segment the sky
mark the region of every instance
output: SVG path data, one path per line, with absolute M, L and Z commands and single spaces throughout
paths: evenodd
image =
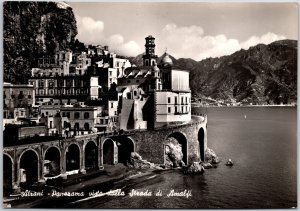
M 77 39 L 86 44 L 93 44 L 108 45 L 110 50 L 121 55 L 128 56 L 135 56 L 145 52 L 145 37 L 151 35 L 155 37 L 156 49 L 156 53 L 159 57 L 166 51 L 176 58 L 191 58 L 198 61 L 211 57 L 219 57 L 225 55 L 229 55 L 241 49 L 247 49 L 251 46 L 261 43 L 268 44 L 276 40 L 289 39 L 298 40 L 298 3 L 213 3 L 195 2 L 191 3 L 177 2 L 157 2 L 153 3 L 147 2 L 138 3 L 72 2 L 66 2 L 72 7 L 76 18 L 78 31 Z

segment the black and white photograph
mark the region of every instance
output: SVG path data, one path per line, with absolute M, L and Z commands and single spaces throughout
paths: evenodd
M 297 208 L 297 96 L 298 24 L 299 7 L 298 2 L 153 2 L 3 1 L 2 5 L 3 33 L 2 88 L 3 93 L 2 122 L 3 131 L 2 156 L 3 208 L 20 208 L 133 209 L 284 209 Z

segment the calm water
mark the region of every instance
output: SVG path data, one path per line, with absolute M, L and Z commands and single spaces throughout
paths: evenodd
M 208 108 L 208 146 L 216 152 L 222 161 L 218 168 L 208 170 L 202 175 L 187 176 L 178 171 L 169 171 L 153 174 L 155 175 L 135 179 L 125 184 L 115 184 L 114 188 L 122 188 L 127 194 L 132 188 L 143 191 L 148 190 L 154 192 L 158 189 L 162 190 L 163 197 L 132 197 L 128 196 L 122 197 L 101 197 L 73 204 L 66 205 L 70 207 L 99 208 L 219 208 L 289 208 L 297 206 L 297 192 L 296 173 L 297 167 L 296 108 L 241 108 Z M 180 191 L 187 189 L 192 191 L 192 197 L 188 198 L 178 197 L 169 198 L 165 195 L 172 189 Z M 236 163 L 232 168 L 225 166 L 224 163 L 229 157 Z

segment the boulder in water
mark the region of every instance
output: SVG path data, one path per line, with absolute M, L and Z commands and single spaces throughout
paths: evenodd
M 214 164 L 218 164 L 220 161 L 218 157 L 214 151 L 212 149 L 208 148 L 207 148 L 205 152 L 205 160 L 209 163 Z
M 210 163 L 202 163 L 202 167 L 203 165 L 204 169 L 208 169 L 213 168 L 213 165 Z
M 233 161 L 230 159 L 229 158 L 225 165 L 229 166 L 233 166 Z
M 198 162 L 194 162 L 194 163 L 185 168 L 183 172 L 185 173 L 183 174 L 201 174 L 205 172 L 203 171 L 205 171 L 203 166 L 202 164 Z

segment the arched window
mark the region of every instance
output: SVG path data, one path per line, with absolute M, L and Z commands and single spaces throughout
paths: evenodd
M 63 124 L 65 129 L 66 128 L 68 127 L 68 124 L 65 120 Z
M 84 129 L 87 130 L 89 130 L 89 124 L 87 123 L 84 124 Z
M 74 117 L 75 119 L 79 119 L 80 115 L 80 113 L 79 112 L 75 112 Z
M 75 130 L 79 130 L 79 123 L 75 123 L 74 126 L 74 128 Z
M 85 112 L 84 115 L 84 119 L 88 119 L 89 117 L 89 112 Z

